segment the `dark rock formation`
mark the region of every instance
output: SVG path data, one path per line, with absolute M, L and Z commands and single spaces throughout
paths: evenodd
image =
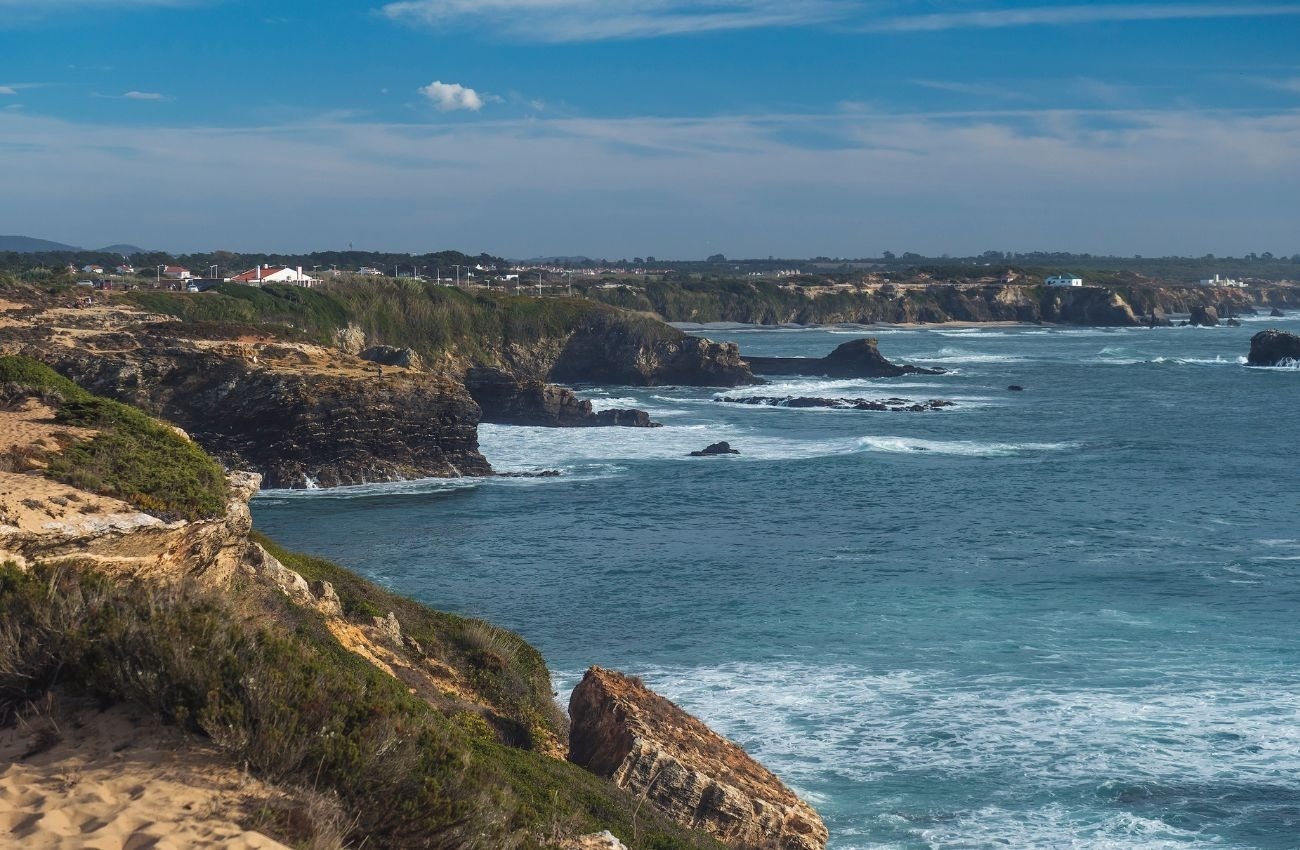
M 825 408 L 849 410 L 888 411 L 901 412 L 920 412 L 954 406 L 954 402 L 935 399 L 923 402 L 899 398 L 875 399 L 854 398 L 782 397 L 752 396 L 748 397 L 721 397 L 716 400 L 720 402 L 750 405 L 762 405 L 795 408 Z
M 709 445 L 705 449 L 690 452 L 690 456 L 695 457 L 699 457 L 725 455 L 740 454 L 738 450 L 732 448 L 729 443 L 724 441 Z
M 1270 312 L 1270 317 L 1276 318 L 1280 318 L 1285 317 L 1286 314 L 1280 309 L 1276 307 L 1273 307 Z
M 1007 387 L 1008 391 L 1016 392 L 1020 392 L 1024 390 L 1024 386 L 1012 384 Z
M 185 428 L 197 442 L 231 466 L 262 472 L 266 488 L 332 486 L 424 477 L 491 474 L 490 466 L 477 448 L 478 407 L 460 382 L 416 371 L 378 378 L 371 374 L 331 370 L 295 359 L 282 366 L 271 362 L 266 352 L 276 347 L 234 346 L 222 349 L 200 347 L 177 340 L 133 338 L 134 348 L 122 349 L 124 334 L 114 334 L 111 350 L 99 350 L 91 337 L 79 348 L 50 347 L 24 353 L 44 360 L 85 388 L 135 405 Z
M 580 399 L 566 388 L 528 379 L 520 380 L 503 370 L 489 367 L 476 367 L 468 370 L 464 380 L 466 388 L 482 410 L 482 421 L 500 424 L 531 425 L 553 427 L 623 426 L 630 427 L 658 427 L 644 410 L 618 409 L 594 412 L 590 401 Z
M 382 365 L 393 366 L 416 369 L 422 368 L 421 357 L 411 348 L 400 348 L 384 345 L 377 345 L 362 350 L 359 355 L 362 359 Z
M 884 358 L 877 349 L 878 340 L 873 337 L 849 341 L 839 346 L 827 356 L 819 358 L 752 357 L 746 359 L 754 373 L 762 375 L 784 375 L 823 376 L 835 378 L 865 378 L 896 377 L 909 374 L 933 375 L 942 374 L 945 370 L 895 364 Z
M 1255 334 L 1252 338 L 1247 364 L 1251 366 L 1286 366 L 1300 363 L 1300 336 L 1276 329 L 1269 329 Z
M 596 383 L 644 386 L 673 385 L 728 387 L 763 383 L 754 377 L 734 343 L 718 343 L 686 334 L 649 318 L 637 323 L 621 318 L 618 322 L 606 317 L 594 317 L 570 337 L 550 370 L 548 380 L 564 383 Z
M 1188 323 L 1194 326 L 1218 326 L 1220 322 L 1217 308 L 1209 305 L 1196 305 L 1191 311 Z
M 569 760 L 611 781 L 686 826 L 706 831 L 734 848 L 775 848 L 779 850 L 823 850 L 829 833 L 816 812 L 740 748 L 635 679 L 592 666 L 572 694 L 569 705 L 571 721 Z

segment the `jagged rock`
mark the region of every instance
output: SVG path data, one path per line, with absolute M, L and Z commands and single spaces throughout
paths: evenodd
M 342 616 L 342 603 L 332 584 L 323 580 L 316 580 L 309 583 L 309 589 L 316 602 L 316 607 L 319 611 L 327 616 Z
M 1189 318 L 1188 323 L 1194 326 L 1218 326 L 1220 321 L 1217 309 L 1213 306 L 1203 305 L 1198 305 L 1192 308 Z
M 597 667 L 591 667 L 573 693 L 568 706 L 571 719 L 569 760 L 611 781 L 687 827 L 704 830 L 734 848 L 778 848 L 782 850 L 823 850 L 829 835 L 819 815 L 771 773 L 742 750 L 669 701 L 647 689 L 640 681 Z
M 394 645 L 399 647 L 403 645 L 403 638 L 400 623 L 396 617 L 394 612 L 389 612 L 386 617 L 375 616 L 373 619 L 375 627 Z
M 558 846 L 558 850 L 627 850 L 626 846 L 615 836 L 607 830 L 600 833 L 581 836 L 561 842 Z
M 359 355 L 362 359 L 382 365 L 395 366 L 414 369 L 422 369 L 422 363 L 420 355 L 410 348 L 401 348 L 384 345 L 375 345 L 362 350 Z
M 854 398 L 785 397 L 751 396 L 749 397 L 722 397 L 715 400 L 720 402 L 749 405 L 761 405 L 794 408 L 823 408 L 847 410 L 884 411 L 901 411 L 920 412 L 954 406 L 954 402 L 934 398 L 923 403 L 901 398 L 874 399 Z
M 1255 334 L 1252 338 L 1247 363 L 1252 366 L 1285 366 L 1300 363 L 1300 336 L 1288 332 L 1275 329 L 1269 329 Z
M 934 375 L 944 373 L 943 369 L 930 369 L 909 365 L 894 364 L 882 356 L 877 348 L 878 340 L 874 338 L 863 338 L 844 343 L 824 358 L 752 357 L 746 359 L 754 373 L 762 375 L 788 375 L 821 376 L 837 378 L 862 378 L 895 377 L 910 374 Z
M 1283 318 L 1286 314 L 1280 309 L 1276 307 L 1273 307 L 1270 312 L 1270 317 L 1277 318 Z
M 690 452 L 690 456 L 695 457 L 699 457 L 741 454 L 738 450 L 731 448 L 730 444 L 724 440 L 710 445 L 703 449 Z
M 465 386 L 482 410 L 482 421 L 489 423 L 557 427 L 623 426 L 628 427 L 658 427 L 644 410 L 620 409 L 594 412 L 590 401 L 579 399 L 570 389 L 534 380 L 521 380 L 502 369 L 486 367 L 468 369 L 464 381 Z
M 360 354 L 365 347 L 366 338 L 361 328 L 350 323 L 347 327 L 341 329 L 336 332 L 336 346 L 345 353 L 351 355 Z

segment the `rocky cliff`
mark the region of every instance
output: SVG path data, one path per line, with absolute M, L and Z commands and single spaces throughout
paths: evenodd
M 569 759 L 625 789 L 685 825 L 708 832 L 734 848 L 772 847 L 781 850 L 823 850 L 829 834 L 816 812 L 741 749 L 636 680 L 592 666 L 572 694 L 569 705 L 571 722 Z
M 473 367 L 467 371 L 464 380 L 465 387 L 482 410 L 482 421 L 489 423 L 557 427 L 589 427 L 598 426 L 657 427 L 645 411 L 634 409 L 615 409 L 594 411 L 590 401 L 580 399 L 568 388 L 533 380 L 516 378 L 503 370 L 489 367 Z
M 549 380 L 565 383 L 596 383 L 644 386 L 669 385 L 718 386 L 728 387 L 758 383 L 734 343 L 718 343 L 685 334 L 652 320 L 644 319 L 634 323 L 601 315 L 587 322 L 569 338 L 548 374 Z
M 381 378 L 351 357 L 310 345 L 266 342 L 230 343 L 151 338 L 136 332 L 82 336 L 79 346 L 48 345 L 24 349 L 25 354 L 41 359 L 89 390 L 132 404 L 184 427 L 205 448 L 228 463 L 262 473 L 266 487 L 333 486 L 420 477 L 488 474 L 491 468 L 477 449 L 478 407 L 460 382 L 436 375 L 391 367 Z
M 934 375 L 943 373 L 942 369 L 932 369 L 905 364 L 895 364 L 885 358 L 878 350 L 878 340 L 872 337 L 850 341 L 840 345 L 823 358 L 750 357 L 746 358 L 753 372 L 759 375 L 787 375 L 820 376 L 836 378 L 867 378 L 896 377 L 908 374 Z
M 1300 336 L 1276 329 L 1268 329 L 1252 336 L 1247 365 L 1271 367 L 1300 364 Z

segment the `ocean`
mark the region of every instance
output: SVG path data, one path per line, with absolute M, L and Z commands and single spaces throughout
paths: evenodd
M 948 375 L 860 381 L 791 379 L 738 394 L 952 399 L 956 407 L 923 413 L 753 407 L 715 401 L 735 392 L 693 388 L 582 387 L 597 406 L 646 408 L 665 428 L 567 430 L 484 425 L 481 450 L 500 471 L 563 470 L 559 478 L 411 482 L 323 491 L 265 493 L 253 502 L 256 525 L 289 547 L 322 555 L 437 608 L 482 617 L 519 632 L 546 654 L 562 700 L 590 663 L 631 672 L 746 748 L 813 804 L 827 821 L 833 848 L 1297 848 L 1300 844 L 1300 495 L 1297 481 L 1300 369 L 1245 368 L 1250 334 L 1269 326 L 1300 332 L 1300 320 L 1249 317 L 1240 328 L 1107 329 L 1050 327 L 762 329 L 722 326 L 701 331 L 753 355 L 820 356 L 855 336 L 877 336 L 886 358 L 950 369 Z M 687 452 L 728 440 L 739 456 L 690 459 Z

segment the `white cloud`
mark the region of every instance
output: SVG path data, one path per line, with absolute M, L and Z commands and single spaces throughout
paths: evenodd
M 17 91 L 14 87 L 8 86 L 0 86 L 0 95 L 4 95 L 8 96 L 17 95 Z
M 469 110 L 477 112 L 482 108 L 484 101 L 483 97 L 473 89 L 454 83 L 444 83 L 440 81 L 436 81 L 418 90 L 433 102 L 437 109 L 441 111 Z
M 1135 3 L 1131 4 L 1106 4 L 983 10 L 898 16 L 869 23 L 864 27 L 867 31 L 896 32 L 938 31 L 956 29 L 986 29 L 1043 25 L 1071 25 L 1095 23 L 1241 17 L 1300 16 L 1300 4 L 1169 4 Z
M 845 17 L 855 7 L 849 0 L 401 0 L 384 5 L 383 12 L 391 19 L 433 27 L 461 24 L 484 26 L 522 40 L 571 42 L 651 37 L 712 31 L 817 24 Z
M 145 92 L 132 90 L 121 95 L 121 99 L 148 101 L 159 101 L 169 99 L 162 94 L 154 92 Z
M 1300 77 L 1293 77 L 1285 79 L 1259 79 L 1255 82 L 1265 88 L 1276 90 L 1300 94 Z

